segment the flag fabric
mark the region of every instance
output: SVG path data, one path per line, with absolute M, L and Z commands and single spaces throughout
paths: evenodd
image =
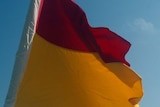
M 17 53 L 15 65 L 10 86 L 4 107 L 133 107 L 137 105 L 143 95 L 143 91 L 140 77 L 129 67 L 130 64 L 125 60 L 125 56 L 130 47 L 130 43 L 115 33 L 104 27 L 94 28 L 88 24 L 85 14 L 81 8 L 71 0 L 31 0 L 31 5 L 28 14 L 24 30 L 18 52 Z

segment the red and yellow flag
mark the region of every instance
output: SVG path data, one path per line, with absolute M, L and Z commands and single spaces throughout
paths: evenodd
M 5 107 L 76 107 L 134 107 L 140 100 L 143 94 L 141 83 L 141 78 L 129 67 L 129 63 L 125 60 L 125 56 L 131 44 L 107 28 L 99 27 L 101 28 L 92 28 L 88 23 L 85 14 L 80 7 L 70 0 L 32 0 L 31 6 L 29 12 L 19 49 L 17 53 L 17 57 L 8 95 L 6 99 Z

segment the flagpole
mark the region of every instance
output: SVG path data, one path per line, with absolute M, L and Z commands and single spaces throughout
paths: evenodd
M 37 19 L 37 17 L 38 17 L 36 13 L 38 13 L 39 5 L 41 0 L 30 0 L 30 5 L 28 11 L 28 12 L 25 23 L 20 42 L 19 47 L 17 52 L 14 66 L 13 70 L 9 87 L 5 102 L 4 107 L 14 107 L 15 101 L 16 101 L 16 97 L 18 90 L 19 84 L 20 86 L 20 81 L 22 80 L 23 76 L 26 66 L 26 64 L 28 60 L 28 58 L 30 51 L 32 40 L 34 36 L 35 27 Z

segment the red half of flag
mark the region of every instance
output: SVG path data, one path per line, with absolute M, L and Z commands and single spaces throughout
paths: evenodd
M 125 59 L 125 55 L 128 51 L 130 47 L 130 43 L 115 33 L 111 31 L 107 28 L 94 28 L 89 25 L 87 21 L 86 15 L 80 7 L 70 0 L 42 0 L 42 2 L 40 8 L 38 21 L 36 29 L 36 32 L 40 35 L 45 39 L 50 42 L 63 47 L 71 49 L 76 50 L 87 52 L 97 52 L 103 60 L 103 61 L 107 63 L 110 62 L 120 62 L 124 63 L 129 66 L 129 64 Z

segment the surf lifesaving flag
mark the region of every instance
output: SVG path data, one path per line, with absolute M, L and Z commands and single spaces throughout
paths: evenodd
M 129 67 L 129 63 L 124 58 L 131 44 L 107 28 L 92 28 L 88 23 L 85 14 L 79 6 L 70 0 L 31 0 L 31 4 L 19 49 L 17 53 L 15 65 L 9 90 L 4 107 L 134 107 L 140 101 L 142 94 L 141 78 Z

